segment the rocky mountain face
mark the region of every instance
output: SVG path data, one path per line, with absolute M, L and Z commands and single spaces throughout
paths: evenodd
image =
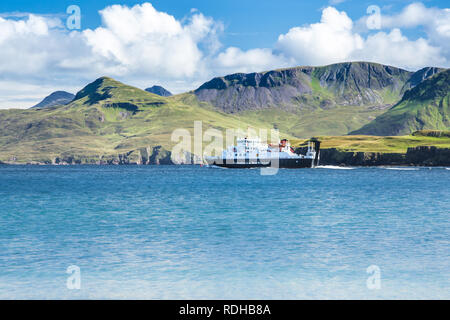
M 127 85 L 108 77 L 101 77 L 86 86 L 78 92 L 72 102 L 75 105 L 96 105 L 100 104 L 107 108 L 123 109 L 127 111 L 136 112 L 141 106 L 152 105 L 156 106 L 164 104 L 165 100 L 161 97 L 156 96 L 151 94 L 146 91 Z
M 326 149 L 321 150 L 321 154 L 320 165 L 326 165 L 353 166 L 390 166 L 394 165 L 407 166 L 450 166 L 450 148 L 438 148 L 434 146 L 419 146 L 421 147 L 408 148 L 406 153 L 391 153 L 369 152 L 349 152 L 338 150 L 334 148 Z
M 446 69 L 423 81 L 411 89 L 405 92 L 400 102 L 368 124 L 357 130 L 350 134 L 386 135 L 397 135 L 408 134 L 418 130 L 428 129 L 441 130 L 448 130 L 450 126 L 450 69 Z
M 48 96 L 44 98 L 41 102 L 30 108 L 33 108 L 40 109 L 60 105 L 65 105 L 69 103 L 74 99 L 75 95 L 71 93 L 63 91 L 57 91 L 52 93 Z
M 350 62 L 321 67 L 300 67 L 249 74 L 238 73 L 223 77 L 214 78 L 197 89 L 195 93 L 199 100 L 208 102 L 226 112 L 232 113 L 249 110 L 271 108 L 278 108 L 291 110 L 309 106 L 328 109 L 337 106 L 351 106 L 355 105 L 380 106 L 393 103 L 401 97 L 402 89 L 413 73 L 408 71 L 393 67 L 374 63 L 362 62 Z
M 407 89 L 412 88 L 423 80 L 440 71 L 440 68 L 425 68 L 416 72 L 412 72 L 390 66 L 366 62 L 350 62 L 348 63 L 340 63 L 322 67 L 300 67 L 248 74 L 239 73 L 215 78 L 199 87 L 195 92 L 199 100 L 208 102 L 223 111 L 230 113 L 270 108 L 289 110 L 297 110 L 307 108 L 329 109 L 338 106 L 365 106 L 369 108 L 386 108 L 396 103 Z
M 438 73 L 447 70 L 443 68 L 431 67 L 425 67 L 415 72 L 410 78 L 405 85 L 404 89 L 405 91 L 412 88 L 416 86 L 428 78 L 429 78 Z
M 322 67 L 300 67 L 259 73 L 237 74 L 216 78 L 204 84 L 196 91 L 169 97 L 162 97 L 106 77 L 99 78 L 79 91 L 69 104 L 56 108 L 41 108 L 22 110 L 0 110 L 0 160 L 4 163 L 60 163 L 163 164 L 172 162 L 170 151 L 174 144 L 172 134 L 175 129 L 184 128 L 193 130 L 194 121 L 202 121 L 204 129 L 213 128 L 224 131 L 229 128 L 277 128 L 283 136 L 291 138 L 309 138 L 313 136 L 341 136 L 353 131 L 363 134 L 391 135 L 406 133 L 424 128 L 446 130 L 449 126 L 449 97 L 450 71 L 436 68 L 425 68 L 414 73 L 397 68 L 371 63 L 359 62 L 338 64 Z M 194 155 L 184 155 L 174 162 L 185 163 Z M 383 110 L 395 104 L 389 111 Z M 363 126 L 375 119 L 369 126 Z
M 87 85 L 77 93 L 75 99 L 67 105 L 56 108 L 0 110 L 0 161 L 5 163 L 80 164 L 167 164 L 172 161 L 170 151 L 176 143 L 172 140 L 172 133 L 179 128 L 193 129 L 194 121 L 201 121 L 205 129 L 213 127 L 223 131 L 229 128 L 246 127 L 247 123 L 228 115 L 202 107 L 192 93 L 169 97 L 162 97 L 128 85 L 107 77 L 102 77 Z M 175 153 L 177 162 L 184 163 L 189 156 L 178 157 Z
M 175 164 L 171 158 L 171 152 L 160 146 L 155 146 L 153 147 L 147 147 L 129 151 L 125 153 L 120 153 L 116 155 L 98 155 L 96 159 L 92 157 L 87 157 L 76 155 L 57 156 L 52 161 L 40 162 L 38 164 L 68 165 L 81 164 L 111 165 L 171 165 Z
M 312 83 L 317 78 L 320 87 L 316 86 L 316 90 L 324 89 L 332 93 L 336 103 L 340 105 L 381 105 L 390 102 L 389 95 L 396 97 L 400 95 L 403 85 L 411 75 L 411 72 L 398 68 L 379 64 L 364 62 L 352 62 L 314 68 L 312 76 Z
M 294 98 L 304 94 L 308 94 L 312 93 L 312 88 L 308 85 L 309 81 L 308 70 L 300 68 L 293 68 L 279 71 L 272 71 L 264 73 L 236 74 L 215 78 L 199 87 L 195 92 L 199 100 L 208 102 L 225 112 L 231 113 L 255 109 L 261 109 L 273 106 L 295 107 L 298 103 Z
M 172 93 L 164 88 L 165 87 L 155 85 L 149 88 L 145 89 L 145 91 L 161 96 L 166 97 L 172 96 Z

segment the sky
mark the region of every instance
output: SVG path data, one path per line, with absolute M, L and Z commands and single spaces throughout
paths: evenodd
M 108 1 L 104 0 L 60 1 L 1 0 L 0 5 L 0 108 L 28 108 L 53 91 L 64 90 L 74 93 L 100 76 L 109 76 L 128 84 L 143 88 L 160 85 L 175 93 L 193 90 L 213 77 L 239 72 L 254 72 L 301 65 L 323 65 L 347 61 L 369 61 L 392 65 L 409 70 L 417 70 L 426 66 L 450 67 L 450 11 L 448 1 L 363 1 L 341 0 L 315 1 L 283 0 L 272 1 L 258 0 L 225 0 L 221 1 L 201 0 Z

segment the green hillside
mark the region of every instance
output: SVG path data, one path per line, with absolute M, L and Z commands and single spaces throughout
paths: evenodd
M 97 80 L 87 86 L 77 94 L 75 100 L 68 105 L 43 109 L 13 110 L 0 110 L 0 161 L 21 163 L 32 162 L 51 162 L 57 157 L 67 158 L 73 157 L 84 163 L 96 162 L 100 159 L 112 159 L 124 154 L 136 160 L 139 156 L 140 150 L 160 145 L 168 149 L 175 144 L 171 142 L 171 133 L 178 128 L 185 128 L 193 132 L 194 121 L 202 121 L 205 130 L 212 127 L 221 130 L 228 128 L 240 128 L 247 130 L 248 125 L 258 128 L 265 128 L 269 125 L 261 121 L 242 120 L 238 117 L 218 112 L 206 104 L 199 103 L 193 94 L 185 94 L 169 97 L 162 97 L 121 83 L 110 78 L 104 77 Z
M 208 102 L 227 113 L 237 113 L 245 111 L 268 109 L 286 110 L 290 112 L 308 109 L 330 109 L 342 106 L 363 106 L 374 109 L 382 109 L 399 101 L 403 93 L 405 86 L 415 73 L 398 68 L 369 62 L 348 62 L 319 67 L 297 67 L 257 73 L 245 74 L 241 73 L 215 78 L 199 87 L 195 92 L 199 100 Z
M 409 134 L 415 131 L 424 129 L 443 130 L 450 130 L 450 69 L 447 69 L 422 82 L 418 85 L 410 90 L 406 91 L 401 101 L 389 110 L 378 117 L 374 121 L 351 133 L 354 134 L 383 135 L 400 135 Z
M 330 148 L 335 148 L 341 151 L 352 152 L 369 152 L 392 153 L 405 153 L 408 148 L 426 146 L 435 146 L 439 148 L 450 148 L 450 131 L 417 131 L 411 135 L 393 136 L 373 136 L 359 135 L 337 136 L 321 136 L 317 137 L 321 142 L 321 148 L 327 149 Z M 299 139 L 300 140 L 295 139 L 290 142 L 296 147 L 306 145 L 307 140 Z
M 212 79 L 193 92 L 167 97 L 160 96 L 119 82 L 107 77 L 99 78 L 82 89 L 69 104 L 42 108 L 22 110 L 0 110 L 0 163 L 50 163 L 54 162 L 87 163 L 148 163 L 166 156 L 175 143 L 170 140 L 174 129 L 186 129 L 193 134 L 194 121 L 202 121 L 204 131 L 211 128 L 223 131 L 228 128 L 245 130 L 249 127 L 280 130 L 280 136 L 293 140 L 318 136 L 324 139 L 324 147 L 331 139 L 334 144 L 344 146 L 355 139 L 362 142 L 355 147 L 365 150 L 373 147 L 378 150 L 383 148 L 383 144 L 375 146 L 371 141 L 389 141 L 376 138 L 341 138 L 337 137 L 355 130 L 375 119 L 371 124 L 362 128 L 375 128 L 370 134 L 384 135 L 407 134 L 418 129 L 445 129 L 449 127 L 448 98 L 449 72 L 436 68 L 425 68 L 414 73 L 393 67 L 370 63 L 357 62 L 337 64 L 323 67 L 299 67 L 252 74 L 238 74 Z M 413 146 L 436 142 L 432 136 L 408 138 Z M 390 149 L 401 149 L 406 144 L 395 138 Z M 397 100 L 406 89 L 403 100 L 383 115 L 386 109 Z M 392 132 L 392 121 L 384 122 L 379 119 L 393 120 L 399 130 Z M 405 129 L 404 119 L 409 121 Z
M 366 62 L 348 62 L 319 67 L 299 67 L 247 74 L 240 73 L 212 79 L 201 86 L 194 92 L 198 99 L 214 106 L 217 110 L 230 114 L 237 115 L 245 119 L 256 119 L 268 121 L 278 128 L 295 136 L 307 138 L 313 135 L 344 135 L 361 127 L 373 120 L 398 102 L 406 90 L 420 83 L 421 79 L 425 79 L 442 70 L 438 68 L 426 68 L 413 72 L 390 66 Z

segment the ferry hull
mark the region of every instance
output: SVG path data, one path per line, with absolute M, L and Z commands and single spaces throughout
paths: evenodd
M 272 167 L 270 166 L 281 168 L 310 168 L 314 167 L 314 159 L 285 159 L 271 160 L 262 162 L 258 159 L 253 160 L 251 159 L 244 161 L 239 160 L 239 161 L 232 160 L 218 159 L 209 159 L 207 161 L 209 165 L 213 165 L 221 167 L 230 168 L 237 168 L 235 169 L 244 168 L 253 168 Z

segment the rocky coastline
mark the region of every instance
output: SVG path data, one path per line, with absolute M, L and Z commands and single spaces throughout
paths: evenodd
M 320 161 L 320 165 L 353 166 L 450 166 L 450 148 L 438 148 L 434 146 L 419 146 L 421 147 L 408 148 L 406 153 L 357 152 L 343 151 L 335 148 L 321 149 Z M 33 161 L 23 162 L 15 158 L 10 161 L 4 162 L 0 161 L 0 165 L 18 165 L 22 164 L 35 165 L 172 165 L 195 164 L 201 163 L 199 158 L 189 153 L 185 153 L 183 157 L 178 159 L 173 159 L 170 151 L 161 146 L 142 148 L 114 156 L 80 157 L 69 155 L 58 156 L 45 161 Z M 305 153 L 305 148 L 297 148 L 296 153 Z
M 406 153 L 390 153 L 368 152 L 351 152 L 341 151 L 334 148 L 321 150 L 320 163 L 322 165 L 355 166 L 438 166 L 450 166 L 450 148 L 439 148 L 432 146 L 422 146 L 420 147 L 408 148 Z

